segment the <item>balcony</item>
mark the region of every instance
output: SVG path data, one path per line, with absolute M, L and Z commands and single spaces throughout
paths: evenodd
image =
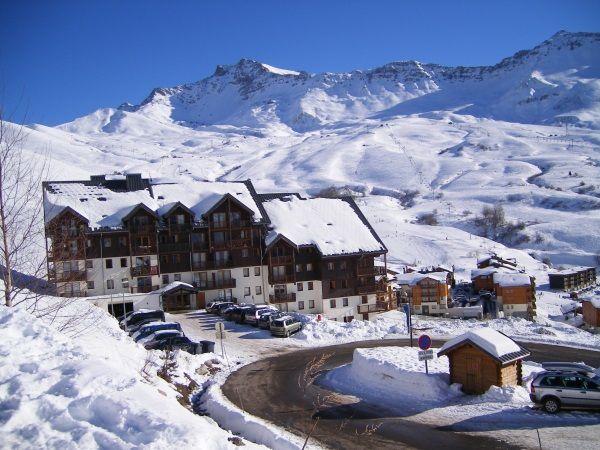
M 233 262 L 230 258 L 230 260 L 208 261 L 196 261 L 192 262 L 192 270 L 202 271 L 207 270 L 213 270 L 231 267 L 233 266 Z
M 235 220 L 231 221 L 231 228 L 248 228 L 252 226 L 252 225 L 251 221 L 247 220 Z
M 148 245 L 146 246 L 134 246 L 132 247 L 132 251 L 133 255 L 142 255 L 157 254 L 157 246 L 155 245 Z
M 204 241 L 192 241 L 192 250 L 195 251 L 200 251 L 207 250 L 208 248 L 208 242 Z
M 82 249 L 50 249 L 47 253 L 47 257 L 49 261 L 54 261 L 77 260 L 81 260 L 85 259 L 85 251 Z
M 223 289 L 236 288 L 236 279 L 225 279 L 223 280 L 213 280 L 199 281 L 194 283 L 194 286 L 201 290 L 208 290 Z
M 251 245 L 251 240 L 249 239 L 233 239 L 229 242 L 231 242 L 231 248 L 233 249 L 250 247 Z
M 167 223 L 167 228 L 172 232 L 190 232 L 192 227 L 191 224 L 187 223 L 182 224 L 178 223 Z
M 276 265 L 280 265 L 293 264 L 293 255 L 284 255 L 282 256 L 271 256 L 270 260 L 270 264 L 274 266 Z
M 187 242 L 179 242 L 175 243 L 160 243 L 158 248 L 160 253 L 184 252 L 190 252 L 190 244 Z
M 385 283 L 371 283 L 373 284 L 369 284 L 358 286 L 357 286 L 356 290 L 359 295 L 371 293 L 385 293 L 387 290 L 387 284 Z
M 295 283 L 295 275 L 293 274 L 279 275 L 275 275 L 271 274 L 269 277 L 269 281 L 273 284 L 278 283 Z
M 385 267 L 381 266 L 358 266 L 357 269 L 357 276 L 378 276 L 385 275 Z
M 209 224 L 210 224 L 210 228 L 215 229 L 224 229 L 228 228 L 228 225 L 226 221 L 210 221 Z
M 160 286 L 156 285 L 145 285 L 141 286 L 137 286 L 131 287 L 131 292 L 132 294 L 143 293 L 147 293 L 158 290 Z
M 54 269 L 50 269 L 48 272 L 48 279 L 59 282 L 80 281 L 86 281 L 86 270 L 74 270 L 58 272 Z
M 362 304 L 357 306 L 359 314 L 382 312 L 388 311 L 390 308 L 390 304 L 386 302 L 379 302 L 379 301 L 374 304 Z
M 296 300 L 296 294 L 294 293 L 280 293 L 276 294 L 270 294 L 269 297 L 269 302 L 274 304 L 281 303 L 295 302 Z
M 155 224 L 132 224 L 129 228 L 130 232 L 136 234 L 152 234 L 156 233 L 156 228 Z
M 158 266 L 135 266 L 130 269 L 132 277 L 158 275 Z

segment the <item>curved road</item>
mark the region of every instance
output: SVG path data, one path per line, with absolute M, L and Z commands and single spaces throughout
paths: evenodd
M 313 385 L 305 392 L 299 385 L 298 380 L 311 360 L 324 354 L 334 354 L 323 369 L 328 370 L 351 362 L 354 348 L 409 345 L 408 339 L 353 342 L 346 344 L 295 351 L 264 359 L 243 367 L 229 376 L 222 388 L 223 393 L 237 406 L 254 415 L 263 418 L 304 437 L 313 423 L 312 417 L 314 400 L 317 396 L 331 394 L 328 390 Z M 335 405 L 329 407 L 319 413 L 319 423 L 312 437 L 328 447 L 348 449 L 355 448 L 387 449 L 408 448 L 443 448 L 480 449 L 513 448 L 509 444 L 492 438 L 456 433 L 407 420 L 377 406 L 349 401 L 341 395 L 335 395 Z M 523 343 L 531 352 L 530 360 L 538 362 L 551 361 L 583 361 L 594 366 L 600 366 L 600 352 L 551 345 Z M 382 424 L 374 434 L 364 433 L 367 425 Z M 444 341 L 434 341 L 432 346 L 439 347 Z

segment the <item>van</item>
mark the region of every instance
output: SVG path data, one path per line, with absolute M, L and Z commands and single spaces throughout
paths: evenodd
M 284 316 L 275 318 L 271 321 L 270 328 L 272 336 L 288 337 L 292 334 L 301 330 L 303 325 L 297 320 L 290 316 Z

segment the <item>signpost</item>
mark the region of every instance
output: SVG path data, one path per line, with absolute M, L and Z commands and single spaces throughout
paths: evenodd
M 224 356 L 224 350 L 223 341 L 226 337 L 225 325 L 224 322 L 216 322 L 215 325 L 216 335 L 216 339 L 220 340 L 221 353 L 222 359 Z
M 411 304 L 409 303 L 405 303 L 401 306 L 403 306 L 404 313 L 406 314 L 406 318 L 407 328 L 409 330 L 410 338 L 410 346 L 412 349 L 413 345 L 413 328 L 412 330 Z
M 428 374 L 428 368 L 427 361 L 433 359 L 433 350 L 430 350 L 431 344 L 432 342 L 429 336 L 424 334 L 419 337 L 418 342 L 419 347 L 421 350 L 418 354 L 419 361 L 425 361 L 425 366 L 426 374 Z

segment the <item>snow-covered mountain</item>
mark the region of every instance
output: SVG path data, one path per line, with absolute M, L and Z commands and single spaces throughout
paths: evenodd
M 192 127 L 222 124 L 260 128 L 281 124 L 300 132 L 316 129 L 335 122 L 372 117 L 382 118 L 402 114 L 423 114 L 441 110 L 512 122 L 553 124 L 565 122 L 596 128 L 600 125 L 598 106 L 600 98 L 600 33 L 572 33 L 561 31 L 531 50 L 521 51 L 493 66 L 469 67 L 450 67 L 413 61 L 393 62 L 371 70 L 342 73 L 311 74 L 279 69 L 253 60 L 243 59 L 231 66 L 218 66 L 213 75 L 198 82 L 169 88 L 157 88 L 138 106 L 126 104 L 99 123 L 105 131 L 117 130 L 129 111 L 160 121 L 172 121 Z M 77 122 L 64 127 L 75 132 Z
M 455 253 L 446 251 L 448 235 L 441 226 L 417 238 L 407 224 L 424 212 L 436 211 L 440 224 L 473 232 L 473 219 L 485 205 L 502 204 L 510 220 L 524 220 L 529 242 L 521 242 L 518 247 L 559 264 L 596 264 L 600 242 L 600 33 L 558 33 L 532 50 L 519 52 L 491 67 L 454 68 L 415 62 L 395 62 L 372 70 L 338 74 L 311 74 L 280 69 L 248 59 L 231 66 L 219 66 L 213 75 L 199 82 L 175 87 L 155 89 L 140 105 L 125 104 L 117 108 L 106 108 L 57 127 L 29 126 L 28 150 L 37 153 L 49 149 L 53 159 L 51 177 L 58 179 L 81 178 L 93 173 L 135 171 L 156 177 L 187 177 L 193 179 L 252 180 L 260 192 L 296 190 L 313 194 L 327 187 L 343 188 L 363 197 L 359 201 L 398 263 L 460 263 Z

